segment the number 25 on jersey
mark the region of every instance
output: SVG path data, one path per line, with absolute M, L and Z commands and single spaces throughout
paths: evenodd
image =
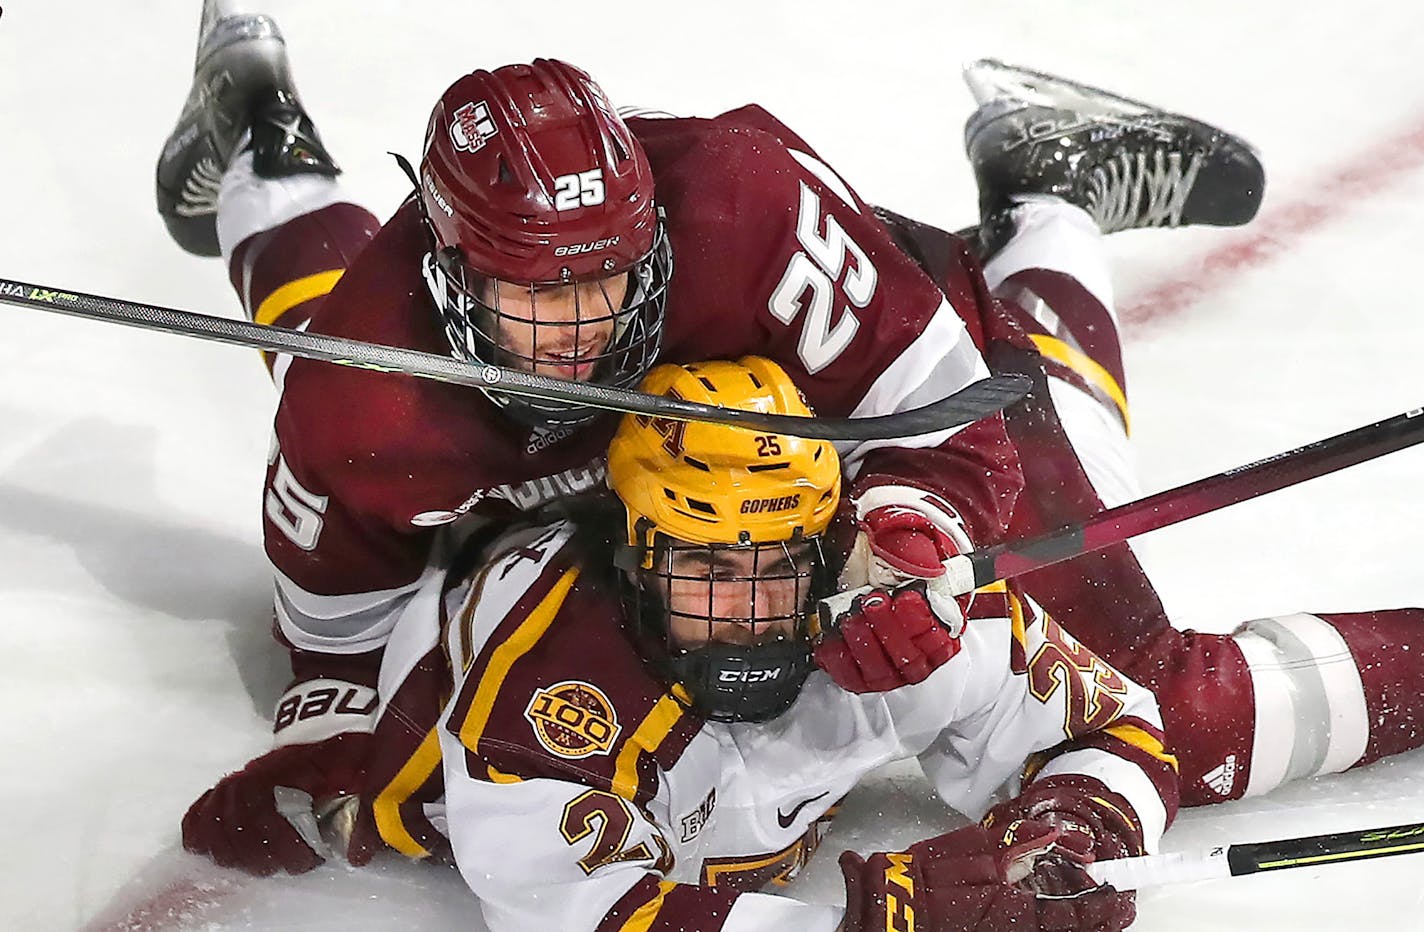
M 813 374 L 835 361 L 852 342 L 860 323 L 852 308 L 865 308 L 873 296 L 877 283 L 877 272 L 864 251 L 829 212 L 823 212 L 821 199 L 803 180 L 799 185 L 800 194 L 796 233 L 801 250 L 793 254 L 768 303 L 768 310 L 781 322 L 788 325 L 804 314 L 798 349 L 799 357 L 807 372 Z M 834 328 L 832 321 L 838 291 L 847 301 Z

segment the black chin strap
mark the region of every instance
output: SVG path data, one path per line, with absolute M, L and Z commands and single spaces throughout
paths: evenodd
M 418 191 L 420 186 L 417 173 L 413 166 L 407 158 L 401 154 L 388 151 L 411 182 L 414 188 Z
M 439 247 L 434 228 L 430 221 L 421 192 L 421 187 L 418 174 L 411 162 L 403 155 L 392 151 L 388 151 L 411 183 L 413 187 L 411 196 L 415 202 L 420 214 L 422 227 L 425 231 L 431 243 L 431 255 L 434 256 Z

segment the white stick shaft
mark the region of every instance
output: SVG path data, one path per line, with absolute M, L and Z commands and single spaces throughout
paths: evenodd
M 1231 876 L 1226 846 L 1218 846 L 1210 849 L 1133 857 L 1096 862 L 1087 868 L 1089 874 L 1096 882 L 1109 884 L 1121 891 L 1132 890 L 1166 884 L 1218 879 Z
M 943 562 L 944 574 L 926 580 L 927 585 L 938 587 L 947 599 L 970 592 L 975 589 L 973 564 L 967 555 L 955 555 Z M 849 611 L 857 598 L 875 591 L 875 587 L 869 585 L 838 592 L 820 601 L 824 628 L 830 628 L 835 620 Z

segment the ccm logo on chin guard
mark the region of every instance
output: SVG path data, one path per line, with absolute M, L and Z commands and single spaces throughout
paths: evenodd
M 597 240 L 592 242 L 555 247 L 554 256 L 577 255 L 601 250 L 617 245 L 620 240 L 621 236 L 614 236 L 609 238 Z
M 726 683 L 738 682 L 751 684 L 775 681 L 780 677 L 782 671 L 780 667 L 755 670 L 721 670 L 718 676 L 719 682 Z

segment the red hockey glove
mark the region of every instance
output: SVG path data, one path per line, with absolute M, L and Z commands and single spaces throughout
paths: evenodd
M 899 505 L 883 505 L 868 512 L 859 523 L 873 557 L 884 564 L 879 573 L 873 567 L 868 574 L 870 585 L 885 585 L 911 578 L 936 578 L 944 573 L 943 561 L 961 552 L 954 541 L 922 512 L 910 507 Z
M 370 734 L 351 731 L 315 744 L 297 744 L 276 748 L 250 762 L 245 768 L 224 778 L 191 806 L 181 822 L 184 845 L 191 852 L 207 855 L 218 864 L 265 877 L 282 870 L 292 874 L 310 871 L 332 854 L 320 835 L 316 813 L 359 791 Z M 370 852 L 353 845 L 353 863 L 369 861 Z
M 842 688 L 858 693 L 886 691 L 923 680 L 957 653 L 967 604 L 939 591 L 932 582 L 901 588 L 906 582 L 936 579 L 944 574 L 943 560 L 960 552 L 954 540 L 920 511 L 901 505 L 883 505 L 868 512 L 860 522 L 861 531 L 847 565 L 846 582 L 852 586 L 869 585 L 882 589 L 859 598 L 839 621 L 839 635 L 826 638 L 815 650 L 815 660 Z
M 354 865 L 366 864 L 379 843 L 369 809 L 345 800 L 361 792 L 371 740 L 370 728 L 376 705 L 374 689 L 334 679 L 319 679 L 292 686 L 279 703 L 275 728 L 279 746 L 250 762 L 245 768 L 224 778 L 191 805 L 182 822 L 183 845 L 191 852 L 207 855 L 218 864 L 263 876 L 283 870 L 293 874 L 310 871 L 332 855 L 320 830 L 322 822 L 340 808 L 340 824 L 332 827 L 347 847 L 345 858 Z
M 814 650 L 814 660 L 842 688 L 855 693 L 880 692 L 922 681 L 959 651 L 959 641 L 931 609 L 921 584 L 888 592 L 877 591 L 861 597 L 839 623 L 839 633 L 822 640 Z M 963 621 L 957 615 L 950 623 Z

